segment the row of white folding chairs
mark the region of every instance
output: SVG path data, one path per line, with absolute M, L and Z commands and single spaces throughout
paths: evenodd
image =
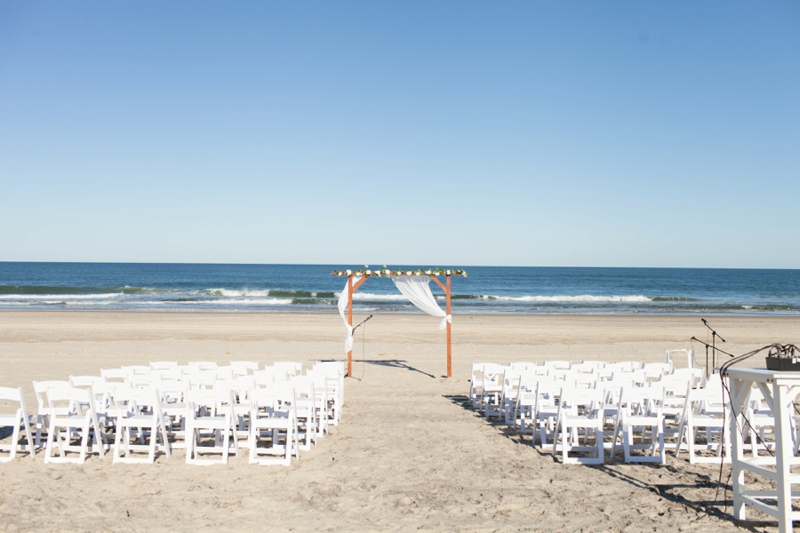
M 505 422 L 510 424 L 509 415 L 515 401 L 519 383 L 523 380 L 543 380 L 576 382 L 585 387 L 595 388 L 598 382 L 628 380 L 641 387 L 650 381 L 659 380 L 664 376 L 673 373 L 668 365 L 663 363 L 649 363 L 640 369 L 631 369 L 627 366 L 608 365 L 602 369 L 583 371 L 574 368 L 568 369 L 549 369 L 545 367 L 537 367 L 521 370 L 517 368 L 497 367 L 486 369 L 474 381 L 480 380 L 480 401 L 476 390 L 473 407 L 481 406 L 485 416 L 499 416 L 505 412 Z M 681 369 L 677 371 L 691 373 L 699 381 L 702 375 L 702 370 Z
M 230 448 L 238 455 L 240 437 L 246 438 L 242 446 L 251 448 L 251 462 L 264 464 L 270 461 L 258 457 L 277 450 L 285 456 L 278 462 L 285 464 L 302 449 L 308 449 L 326 429 L 327 395 L 315 393 L 315 383 L 321 384 L 316 389 L 326 390 L 326 376 L 296 377 L 281 386 L 241 390 L 247 380 L 219 381 L 214 388 L 185 388 L 175 402 L 156 388 L 134 388 L 121 383 L 115 384 L 111 404 L 97 410 L 97 397 L 91 387 L 79 387 L 66 383 L 53 383 L 46 389 L 47 407 L 43 412 L 48 428 L 44 462 L 84 462 L 87 453 L 103 454 L 110 447 L 111 435 L 107 429 L 114 428 L 114 462 L 153 462 L 157 448 L 169 455 L 173 439 L 180 433 L 184 440 L 187 464 L 211 464 L 226 462 Z M 258 438 L 270 424 L 275 425 L 271 434 L 272 446 L 266 449 L 259 445 Z M 200 445 L 206 431 L 213 432 L 214 444 L 210 447 Z M 200 453 L 220 453 L 221 458 L 214 460 L 203 459 Z M 134 457 L 132 453 L 143 450 L 148 452 L 147 458 Z M 144 440 L 150 438 L 149 445 L 135 444 L 132 439 Z M 287 417 L 291 420 L 270 421 L 265 419 Z M 68 457 L 69 452 L 78 452 L 79 458 Z M 70 442 L 76 437 L 80 438 L 80 446 Z M 287 434 L 280 438 L 281 429 Z
M 209 372 L 214 372 L 223 379 L 252 375 L 261 371 L 279 372 L 291 376 L 302 374 L 302 363 L 296 362 L 275 362 L 274 364 L 261 366 L 260 362 L 244 361 L 231 361 L 229 365 L 222 366 L 215 362 L 209 361 L 200 361 L 190 362 L 183 366 L 175 362 L 160 361 L 162 362 L 152 362 L 148 365 L 127 365 L 114 369 L 101 369 L 101 375 L 109 379 L 122 379 L 140 376 L 158 375 L 171 379 L 179 379 L 183 376 Z
M 654 426 L 649 426 L 652 434 L 648 447 L 652 448 L 660 440 L 658 455 L 651 452 L 650 457 L 663 461 L 663 436 L 668 435 L 676 437 L 676 455 L 682 447 L 689 448 L 691 462 L 702 460 L 695 452 L 701 445 L 695 441 L 696 427 L 704 428 L 706 439 L 705 448 L 717 451 L 717 456 L 730 446 L 726 438 L 721 446 L 718 442 L 724 433 L 721 429 L 725 423 L 724 410 L 718 407 L 721 397 L 721 389 L 712 391 L 713 386 L 697 390 L 699 378 L 703 375 L 701 370 L 679 369 L 670 374 L 662 374 L 656 382 L 636 372 L 622 374 L 622 379 L 594 379 L 580 374 L 561 375 L 561 381 L 554 380 L 558 373 L 521 374 L 503 382 L 507 388 L 499 394 L 511 392 L 513 410 L 509 410 L 509 403 L 505 402 L 506 423 L 512 423 L 525 432 L 526 417 L 523 411 L 538 407 L 527 419 L 527 423 L 535 425 L 533 442 L 537 437 L 546 448 L 552 446 L 558 425 L 562 389 L 567 391 L 567 398 L 574 394 L 603 396 L 604 423 L 612 421 L 608 414 L 621 417 L 626 411 L 617 404 L 628 389 L 627 400 L 651 393 L 655 390 L 663 390 L 663 400 L 647 403 L 658 406 L 661 414 L 653 413 Z M 602 436 L 593 442 L 615 451 L 620 437 L 627 461 L 654 460 L 637 458 L 629 453 L 633 446 L 641 448 L 642 444 L 633 445 L 633 428 L 643 430 L 643 426 L 629 426 L 623 433 L 622 428 L 623 420 L 616 419 L 611 442 L 602 443 Z M 534 383 L 540 399 L 531 394 L 530 383 Z M 589 460 L 600 461 L 603 457 L 596 452 Z M 638 416 L 643 416 L 641 404 L 635 403 Z M 684 402 L 688 390 L 694 390 L 689 402 Z M 516 379 L 518 392 L 507 386 Z M 570 434 L 573 438 L 580 433 L 573 426 Z M 584 414 L 578 419 L 565 418 L 567 422 L 586 419 Z M 510 367 L 506 367 L 503 375 L 514 374 Z M 548 404 L 542 405 L 542 398 L 550 400 Z M 562 444 L 562 452 L 570 446 Z M 528 384 L 522 385 L 527 376 Z M 667 420 L 673 421 L 667 428 Z M 654 387 L 645 387 L 654 382 Z M 716 396 L 717 402 L 710 401 Z
M 672 372 L 673 368 L 671 362 L 663 363 L 646 363 L 633 361 L 614 363 L 610 363 L 599 361 L 583 361 L 579 363 L 558 360 L 556 361 L 546 361 L 539 365 L 535 363 L 511 363 L 507 366 L 494 363 L 473 363 L 470 384 L 470 400 L 473 407 L 484 406 L 486 399 L 492 397 L 497 400 L 503 388 L 503 382 L 509 379 L 514 383 L 517 376 L 523 375 L 538 376 L 552 376 L 556 379 L 570 379 L 574 375 L 590 374 L 602 380 L 612 379 L 615 375 L 639 372 L 646 379 L 658 379 L 659 376 Z
M 730 414 L 722 402 L 722 385 L 718 379 L 707 381 L 703 387 L 693 387 L 691 377 L 684 374 L 682 379 L 666 379 L 640 388 L 627 383 L 617 388 L 618 383 L 606 382 L 593 389 L 571 386 L 567 383 L 549 382 L 537 382 L 534 398 L 526 403 L 533 403 L 530 416 L 522 416 L 520 425 L 522 432 L 527 419 L 532 426 L 533 437 L 532 442 L 555 451 L 559 437 L 573 439 L 580 434 L 580 423 L 591 423 L 597 437 L 594 443 L 597 450 L 601 447 L 611 450 L 612 458 L 621 442 L 626 462 L 665 461 L 665 438 L 673 438 L 676 458 L 682 449 L 688 449 L 691 463 L 730 461 L 730 440 L 727 431 Z M 573 411 L 564 417 L 564 406 L 571 407 L 569 400 L 572 395 L 593 395 L 603 398 L 602 403 L 591 406 L 594 414 L 581 413 L 576 419 Z M 611 423 L 613 428 L 610 442 L 603 442 L 603 428 Z M 561 449 L 565 462 L 576 462 L 569 459 L 570 444 L 562 442 Z M 597 451 L 581 462 L 602 462 L 604 456 Z M 650 451 L 644 455 L 635 456 L 630 453 L 635 449 Z M 715 452 L 712 456 L 697 454 L 701 450 Z M 526 402 L 521 402 L 524 411 Z
M 69 382 L 52 381 L 48 382 L 34 382 L 34 388 L 39 406 L 35 444 L 41 448 L 41 435 L 47 421 L 47 414 L 52 410 L 45 403 L 45 393 L 49 387 L 94 387 L 95 407 L 105 418 L 110 408 L 113 412 L 113 392 L 119 387 L 172 390 L 174 397 L 164 399 L 168 402 L 165 408 L 175 416 L 182 413 L 183 404 L 180 400 L 183 394 L 174 395 L 175 391 L 182 391 L 187 389 L 212 388 L 215 383 L 222 384 L 224 389 L 243 391 L 258 387 L 269 387 L 276 384 L 285 385 L 291 380 L 297 381 L 299 379 L 322 380 L 318 385 L 317 395 L 324 404 L 325 408 L 319 419 L 316 431 L 307 432 L 307 439 L 313 439 L 327 431 L 327 425 L 337 425 L 340 419 L 343 400 L 343 382 L 344 368 L 342 363 L 334 362 L 320 362 L 307 372 L 307 378 L 289 377 L 282 371 L 259 371 L 251 376 L 234 380 L 219 380 L 212 370 L 204 370 L 197 374 L 184 374 L 184 380 L 166 380 L 163 376 L 127 374 L 123 382 L 108 382 L 103 376 L 72 376 Z M 239 411 L 246 414 L 246 407 L 239 406 Z M 247 397 L 247 393 L 241 393 L 243 397 Z M 278 372 L 283 376 L 275 376 Z M 240 421 L 245 417 L 239 416 Z

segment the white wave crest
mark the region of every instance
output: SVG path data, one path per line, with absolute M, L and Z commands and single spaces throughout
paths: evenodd
M 652 299 L 643 295 L 623 296 L 617 296 L 613 295 L 609 296 L 584 295 L 572 296 L 563 295 L 547 296 L 521 296 L 517 297 L 511 296 L 503 296 L 485 295 L 480 298 L 487 300 L 509 301 L 528 302 L 557 303 L 643 303 L 650 302 Z
M 60 301 L 73 300 L 109 299 L 119 297 L 125 295 L 122 293 L 103 293 L 101 294 L 80 294 L 58 295 L 36 295 L 18 294 L 0 295 L 0 300 L 52 300 L 56 299 Z
M 236 290 L 217 288 L 214 288 L 205 290 L 204 292 L 214 295 L 226 297 L 232 297 L 236 298 L 247 297 L 265 297 L 269 296 L 269 290 Z
M 230 298 L 232 299 L 199 301 L 187 302 L 176 302 L 183 305 L 201 304 L 210 305 L 288 305 L 292 303 L 292 299 L 288 298 Z
M 357 292 L 352 295 L 354 300 L 382 301 L 409 301 L 404 295 L 400 294 L 385 294 L 363 293 Z

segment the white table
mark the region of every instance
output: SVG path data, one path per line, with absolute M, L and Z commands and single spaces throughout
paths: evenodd
M 780 533 L 793 532 L 792 520 L 800 520 L 800 512 L 792 511 L 792 499 L 800 499 L 800 491 L 791 491 L 791 484 L 800 484 L 800 474 L 791 474 L 791 465 L 800 465 L 800 460 L 794 453 L 791 419 L 795 414 L 793 403 L 800 391 L 800 372 L 786 372 L 763 369 L 730 368 L 726 373 L 730 378 L 730 390 L 732 403 L 736 417 L 731 417 L 731 434 L 733 442 L 732 474 L 735 518 L 745 520 L 745 506 L 749 505 L 778 520 Z M 746 408 L 753 383 L 760 389 L 775 418 L 775 457 L 743 457 L 743 437 L 737 426 L 747 429 L 740 413 Z M 776 490 L 746 490 L 744 482 L 745 470 L 770 479 L 777 484 Z M 761 500 L 778 500 L 776 506 Z

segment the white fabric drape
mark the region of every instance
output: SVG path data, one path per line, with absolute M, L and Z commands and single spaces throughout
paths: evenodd
M 432 293 L 429 285 L 431 278 L 427 276 L 393 276 L 391 279 L 400 292 L 404 295 L 417 307 L 426 313 L 433 316 L 442 317 L 444 319 L 440 322 L 439 329 L 446 330 L 446 323 L 452 323 L 452 317 L 439 307 Z
M 347 330 L 345 341 L 345 353 L 350 352 L 353 348 L 354 343 L 353 336 L 353 328 L 348 322 L 345 312 L 348 305 L 348 299 L 349 285 L 352 278 L 353 285 L 361 278 L 353 276 L 353 278 L 348 277 L 345 285 L 340 295 L 338 302 L 338 307 L 340 315 Z

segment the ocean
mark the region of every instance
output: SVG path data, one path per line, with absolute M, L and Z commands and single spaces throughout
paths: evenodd
M 346 279 L 331 275 L 333 269 L 358 269 L 361 265 L 154 264 L 0 262 L 0 309 L 148 310 L 183 311 L 336 312 L 336 301 Z M 508 313 L 538 314 L 557 313 L 727 315 L 800 315 L 800 270 L 637 268 L 504 267 L 458 267 L 467 269 L 468 277 L 452 277 L 453 314 L 485 314 Z M 371 278 L 354 295 L 354 310 L 364 312 L 419 312 L 399 293 L 388 278 Z M 390 265 L 391 268 L 413 269 L 430 267 L 455 268 L 443 265 Z M 430 284 L 444 308 L 444 296 L 435 284 Z

